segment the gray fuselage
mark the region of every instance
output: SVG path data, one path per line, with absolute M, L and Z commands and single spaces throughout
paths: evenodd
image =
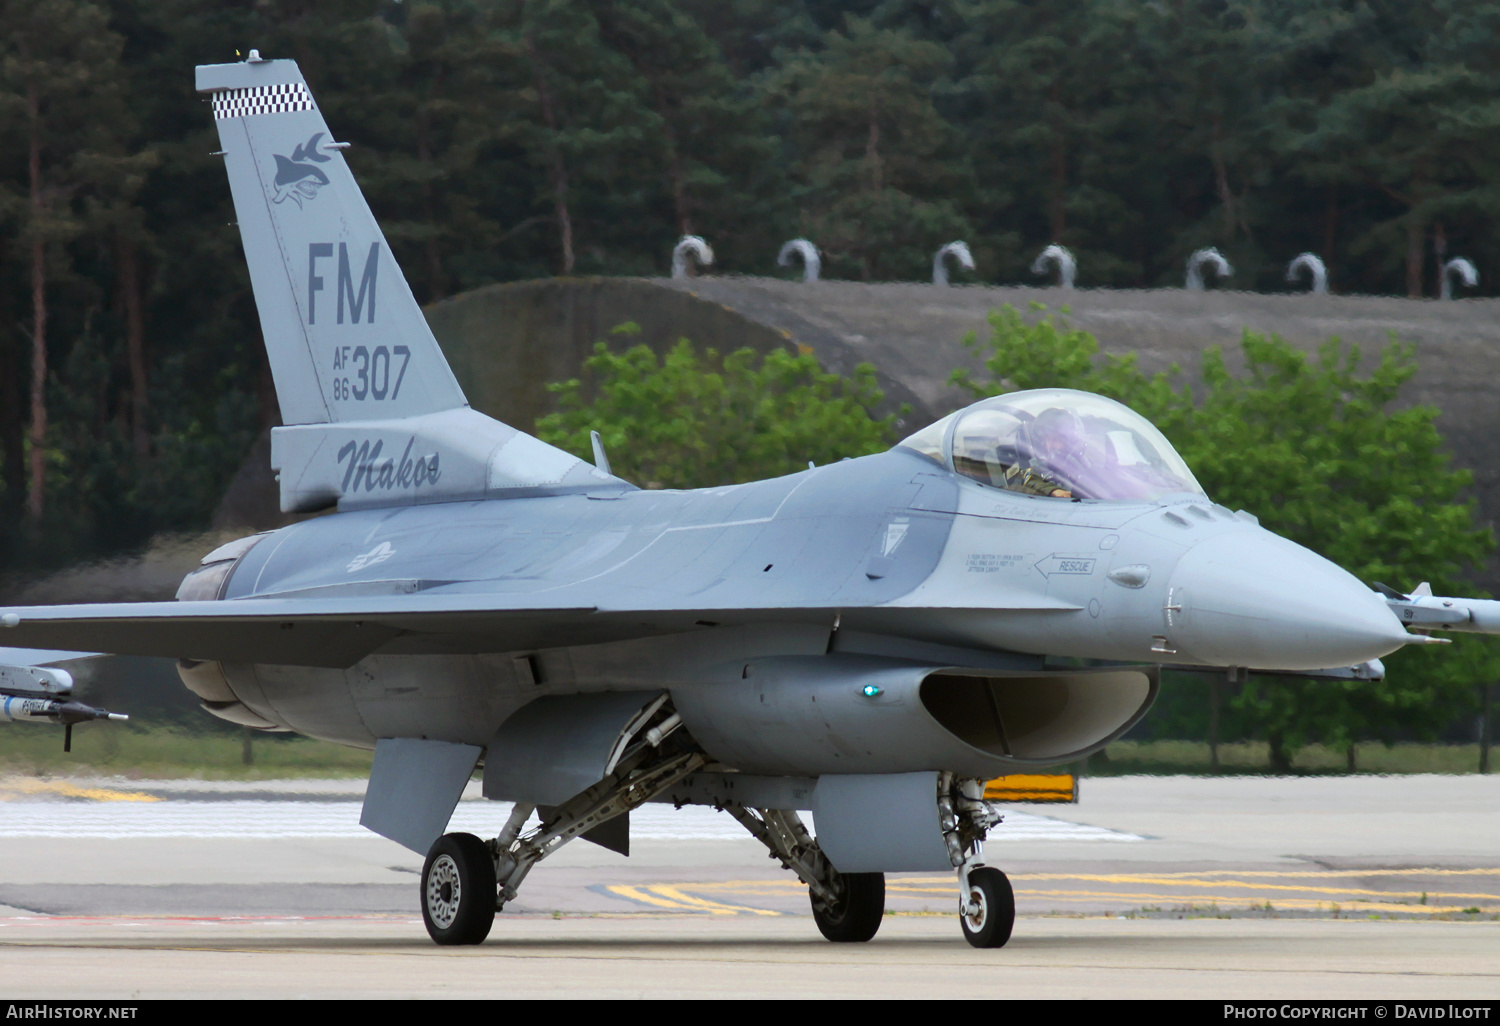
M 924 457 L 900 448 L 768 481 L 691 491 L 608 490 L 597 493 L 434 504 L 342 513 L 303 522 L 264 536 L 238 559 L 221 590 L 222 599 L 470 593 L 593 610 L 619 625 L 617 640 L 585 621 L 541 619 L 524 646 L 511 637 L 494 652 L 404 654 L 398 637 L 346 669 L 235 663 L 223 668 L 234 693 L 257 715 L 299 733 L 363 747 L 387 736 L 417 736 L 483 745 L 515 710 L 540 695 L 663 687 L 683 691 L 732 686 L 748 660 L 869 655 L 1039 673 L 1046 655 L 1125 662 L 1309 668 L 1353 663 L 1391 650 L 1398 625 L 1370 593 L 1337 567 L 1198 495 L 1162 502 L 1078 501 L 1013 494 L 971 482 Z M 1388 622 L 1331 631 L 1327 608 L 1305 623 L 1308 609 L 1367 599 Z M 1246 596 L 1275 596 L 1260 608 L 1241 609 Z

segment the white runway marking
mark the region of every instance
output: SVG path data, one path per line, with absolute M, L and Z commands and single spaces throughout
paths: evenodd
M 152 802 L 0 802 L 0 837 L 83 837 L 116 839 L 154 837 L 245 838 L 335 838 L 372 836 L 359 823 L 359 801 L 308 802 L 252 800 L 230 801 L 175 801 L 171 799 Z M 748 840 L 748 835 L 732 817 L 709 808 L 689 806 L 679 810 L 653 803 L 631 813 L 631 835 L 634 840 Z M 1140 841 L 1144 837 L 1023 812 L 1007 811 L 1005 822 L 991 831 L 989 842 L 1054 840 L 1063 841 Z M 509 816 L 510 803 L 463 800 L 455 813 L 448 830 L 494 837 Z
M 1010 841 L 1048 841 L 1131 842 L 1148 840 L 1144 836 L 1086 824 L 1072 822 L 1024 812 L 1007 811 L 1003 822 L 990 830 L 985 844 L 1003 843 Z

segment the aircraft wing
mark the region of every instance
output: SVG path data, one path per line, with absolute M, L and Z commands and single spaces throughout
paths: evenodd
M 376 651 L 410 654 L 499 652 L 621 640 L 746 623 L 833 623 L 840 615 L 846 625 L 886 626 L 891 616 L 906 619 L 915 611 L 902 609 L 762 608 L 731 609 L 603 607 L 539 600 L 537 594 L 464 594 L 445 595 L 371 596 L 331 598 L 280 598 L 16 607 L 0 610 L 0 641 L 15 648 L 82 649 L 113 654 L 345 668 Z M 1075 606 L 1039 595 L 1007 604 L 1018 609 L 1040 612 L 1076 610 Z M 944 618 L 958 614 L 994 615 L 996 608 L 977 610 L 945 609 L 926 611 Z
M 527 647 L 527 639 L 549 624 L 560 627 L 594 612 L 594 607 L 538 607 L 533 600 L 523 608 L 508 608 L 491 595 L 478 604 L 473 596 L 378 596 L 355 598 L 289 598 L 222 601 L 83 604 L 9 609 L 0 614 L 0 640 L 13 647 L 82 648 L 122 655 L 165 656 L 202 660 L 346 667 L 403 635 L 483 635 L 489 651 Z M 450 644 L 438 651 L 454 651 Z
M 0 665 L 40 666 L 61 665 L 98 658 L 103 653 L 65 650 L 41 650 L 33 648 L 14 648 L 0 647 Z

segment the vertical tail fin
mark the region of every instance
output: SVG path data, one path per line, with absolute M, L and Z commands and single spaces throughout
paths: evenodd
M 383 507 L 461 499 L 554 494 L 631 486 L 598 468 L 470 408 L 343 158 L 294 61 L 262 61 L 254 50 L 246 63 L 197 67 L 197 90 L 210 93 L 283 420 L 272 433 L 272 466 L 278 473 L 283 511 Z
M 465 407 L 467 403 L 375 221 L 294 60 L 261 61 L 253 50 L 248 62 L 197 67 L 196 88 L 210 95 L 283 419 L 289 425 L 378 420 L 407 417 Z

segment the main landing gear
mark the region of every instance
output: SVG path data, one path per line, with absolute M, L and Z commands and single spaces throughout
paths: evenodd
M 814 920 L 824 937 L 833 942 L 862 942 L 870 940 L 878 930 L 884 915 L 885 881 L 883 872 L 840 874 L 834 887 L 835 901 L 827 902 L 814 896 L 811 901 Z
M 535 865 L 572 840 L 650 800 L 706 763 L 703 753 L 682 750 L 668 737 L 680 727 L 680 717 L 661 709 L 658 719 L 639 724 L 638 739 L 616 758 L 603 779 L 546 813 L 541 824 L 523 836 L 522 829 L 537 806 L 517 802 L 507 823 L 492 842 L 464 833 L 442 835 L 429 850 L 420 882 L 424 923 L 432 939 L 440 945 L 479 945 L 489 934 L 496 913 L 515 897 L 520 884 Z
M 822 935 L 833 942 L 864 942 L 873 938 L 883 921 L 885 902 L 884 873 L 841 873 L 830 863 L 795 811 L 753 808 L 726 802 L 721 806 L 767 847 L 774 858 L 808 885 L 814 919 Z M 1003 871 L 984 865 L 983 840 L 987 830 L 1002 818 L 983 799 L 983 782 L 943 773 L 937 776 L 937 812 L 949 857 L 958 874 L 960 923 L 966 940 L 977 948 L 1001 947 L 1010 939 L 1016 911 L 1012 889 Z
M 705 755 L 660 744 L 672 726 L 627 751 L 605 779 L 549 811 L 542 824 L 523 836 L 522 828 L 537 807 L 519 802 L 506 825 L 492 842 L 467 834 L 445 834 L 432 846 L 424 866 L 421 883 L 423 918 L 432 940 L 442 945 L 473 945 L 486 939 L 496 913 L 511 899 L 533 866 L 571 840 L 653 798 L 705 764 Z M 839 873 L 793 810 L 751 807 L 720 799 L 716 802 L 768 848 L 772 856 L 807 884 L 815 924 L 825 938 L 839 944 L 871 941 L 880 928 L 885 912 L 885 876 L 880 872 Z M 937 812 L 945 846 L 958 875 L 960 924 L 966 941 L 978 948 L 996 948 L 1008 943 L 1014 925 L 1015 903 L 1011 885 L 1003 872 L 984 863 L 983 838 L 1001 818 L 983 799 L 983 782 L 938 773 Z
M 734 803 L 724 803 L 722 807 L 770 850 L 771 855 L 808 885 L 814 919 L 820 931 L 828 940 L 836 942 L 864 942 L 874 938 L 884 916 L 885 882 L 883 873 L 840 873 L 825 856 L 795 811 L 745 807 Z
M 422 909 L 424 922 L 432 940 L 441 945 L 468 945 L 481 943 L 490 932 L 496 909 L 496 879 L 493 855 L 485 843 L 467 832 L 441 836 L 427 855 L 422 874 Z

